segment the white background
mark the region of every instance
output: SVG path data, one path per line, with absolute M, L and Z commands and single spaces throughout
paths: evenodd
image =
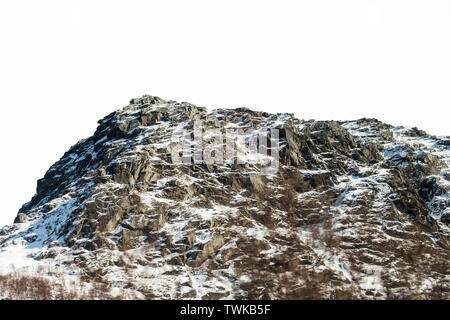
M 21 204 L 29 200 L 34 193 L 37 180 L 73 143 L 94 133 L 97 120 L 123 106 L 132 98 L 147 94 L 209 107 L 245 107 L 274 112 L 294 112 L 298 117 L 309 119 L 353 119 L 363 117 L 374 117 L 395 125 L 417 126 L 433 134 L 449 135 L 450 73 L 450 1 L 378 0 L 251 1 L 247 0 L 208 1 L 110 1 L 41 1 L 1 0 L 0 5 L 0 24 L 1 190 L 0 225 L 11 223 Z

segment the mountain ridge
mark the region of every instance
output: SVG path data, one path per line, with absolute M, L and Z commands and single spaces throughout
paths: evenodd
M 284 299 L 320 298 L 325 299 L 448 298 L 450 285 L 448 273 L 450 213 L 448 195 L 450 176 L 450 138 L 431 136 L 415 128 L 396 127 L 368 118 L 351 121 L 306 121 L 297 119 L 291 114 L 258 112 L 245 108 L 208 110 L 185 102 L 166 101 L 153 95 L 131 100 L 128 106 L 101 119 L 94 135 L 77 143 L 56 162 L 38 182 L 36 195 L 20 209 L 14 224 L 0 229 L 0 267 L 8 271 L 1 258 L 14 256 L 14 252 L 24 252 L 16 265 L 33 268 L 40 263 L 94 282 L 108 283 L 108 292 L 126 288 L 139 298 L 171 299 L 175 298 Z M 279 171 L 274 175 L 261 174 L 261 164 L 237 141 L 236 148 L 242 151 L 243 162 L 173 164 L 172 152 L 181 138 L 174 139 L 174 133 L 184 130 L 193 135 L 195 121 L 200 121 L 205 129 L 249 128 L 265 131 L 275 127 L 279 132 Z

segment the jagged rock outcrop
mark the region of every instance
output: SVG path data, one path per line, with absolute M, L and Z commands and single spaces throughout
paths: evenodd
M 128 106 L 101 119 L 94 135 L 73 146 L 38 182 L 36 196 L 21 208 L 14 224 L 0 230 L 0 250 L 23 250 L 30 253 L 35 261 L 46 261 L 84 275 L 95 275 L 115 287 L 127 286 L 147 298 L 248 298 L 252 299 L 353 298 L 449 298 L 449 177 L 450 151 L 447 138 L 432 137 L 420 130 L 390 126 L 372 118 L 343 122 L 298 120 L 291 114 L 270 114 L 242 108 L 209 112 L 204 108 L 150 96 L 132 100 Z M 261 173 L 261 163 L 247 151 L 235 154 L 234 162 L 176 164 L 172 158 L 173 149 L 186 137 L 175 135 L 185 129 L 192 137 L 195 120 L 200 121 L 204 130 L 217 129 L 224 134 L 227 128 L 253 128 L 262 132 L 279 129 L 279 170 L 274 174 Z M 237 148 L 244 148 L 236 141 Z

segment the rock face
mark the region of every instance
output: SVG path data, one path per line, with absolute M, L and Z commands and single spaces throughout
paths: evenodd
M 72 147 L 38 182 L 36 196 L 20 209 L 14 224 L 0 230 L 0 266 L 3 253 L 19 249 L 34 258 L 85 275 L 94 274 L 115 287 L 130 287 L 144 297 L 160 298 L 325 299 L 450 298 L 449 239 L 450 207 L 449 203 L 450 157 L 449 138 L 432 137 L 416 128 L 393 127 L 373 119 L 340 122 L 330 121 L 302 121 L 289 114 L 269 114 L 241 108 L 232 110 L 219 109 L 212 112 L 188 103 L 179 103 L 149 96 L 131 100 L 128 106 L 101 119 L 95 134 Z M 172 134 L 183 129 L 193 133 L 195 120 L 200 120 L 205 129 L 250 128 L 261 130 L 278 129 L 280 146 L 279 169 L 275 174 L 263 174 L 254 159 L 248 157 L 242 162 L 211 164 L 202 163 L 174 164 L 171 154 L 177 142 Z

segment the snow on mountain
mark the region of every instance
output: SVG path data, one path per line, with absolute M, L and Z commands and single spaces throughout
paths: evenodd
M 394 127 L 372 119 L 340 122 L 298 120 L 291 114 L 272 114 L 252 111 L 247 108 L 208 110 L 183 102 L 165 101 L 157 97 L 144 96 L 102 119 L 94 135 L 77 143 L 38 182 L 36 196 L 21 208 L 14 223 L 0 230 L 0 274 L 33 274 L 38 272 L 51 282 L 69 282 L 82 293 L 98 287 L 109 294 L 92 298 L 203 299 L 324 299 L 449 298 L 449 230 L 450 138 L 430 136 L 415 128 Z M 182 142 L 191 143 L 196 121 L 213 134 L 204 136 L 203 151 L 208 149 L 208 140 L 229 129 L 252 129 L 261 135 L 277 128 L 280 151 L 277 160 L 273 151 L 263 155 L 252 152 L 246 144 L 253 137 L 250 133 L 235 142 L 237 152 L 223 163 L 174 163 L 173 150 Z M 277 172 L 263 172 L 262 163 L 279 163 Z M 226 140 L 220 149 L 210 153 L 227 155 Z M 272 141 L 268 150 L 274 150 Z

